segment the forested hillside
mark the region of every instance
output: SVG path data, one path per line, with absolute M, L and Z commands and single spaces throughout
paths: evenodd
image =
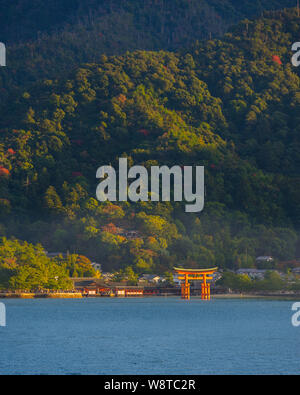
M 132 266 L 136 272 L 165 272 L 178 262 L 192 266 L 214 266 L 234 268 L 253 265 L 256 255 L 271 254 L 278 260 L 295 259 L 299 254 L 300 202 L 300 78 L 298 69 L 291 65 L 291 46 L 300 36 L 299 18 L 294 10 L 266 13 L 264 17 L 253 21 L 247 20 L 234 27 L 222 38 L 201 41 L 179 51 L 136 51 L 117 56 L 100 55 L 98 61 L 86 63 L 74 68 L 66 75 L 48 76 L 29 87 L 23 87 L 19 94 L 2 103 L 0 127 L 1 234 L 41 243 L 48 249 L 81 253 L 101 262 L 107 271 Z M 99 203 L 95 197 L 97 168 L 104 164 L 116 165 L 120 156 L 128 158 L 129 164 L 158 165 L 205 165 L 206 203 L 204 211 L 198 214 L 185 213 L 182 204 L 146 202 L 140 203 Z M 135 231 L 135 237 L 128 236 L 130 231 Z
M 96 30 L 109 35 L 108 40 L 113 37 L 119 40 L 124 39 L 124 33 L 130 32 L 140 35 L 141 43 L 147 38 L 144 45 L 148 42 L 161 48 L 165 45 L 171 45 L 186 44 L 194 39 L 194 34 L 204 36 L 210 33 L 217 34 L 224 33 L 227 27 L 246 17 L 260 16 L 264 10 L 273 10 L 296 6 L 296 0 L 246 0 L 242 2 L 235 0 L 109 0 L 49 0 L 45 3 L 38 0 L 19 0 L 12 2 L 1 0 L 0 31 L 1 40 L 10 43 L 24 42 L 30 40 L 34 40 L 42 34 L 51 34 L 57 32 L 69 31 L 75 33 L 81 29 Z M 123 30 L 123 35 L 118 29 L 118 24 Z M 128 44 L 121 49 L 129 49 Z M 127 37 L 130 41 L 133 37 Z
M 295 6 L 297 0 L 249 0 L 240 2 L 235 0 L 93 0 L 48 0 L 44 2 L 37 0 L 20 0 L 12 2 L 0 0 L 0 41 L 6 43 L 8 55 L 7 59 L 8 67 L 0 70 L 0 101 L 8 98 L 10 93 L 14 95 L 22 88 L 41 78 L 57 78 L 82 63 L 99 62 L 101 54 L 114 55 L 136 50 L 172 50 L 190 45 L 194 41 L 220 36 L 231 26 L 246 17 L 260 16 L 263 11 Z

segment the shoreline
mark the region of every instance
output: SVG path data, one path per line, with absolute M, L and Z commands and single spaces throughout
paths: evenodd
M 7 292 L 3 293 L 0 292 L 0 299 L 74 299 L 105 298 L 109 296 L 99 296 L 101 295 L 93 296 L 86 296 L 79 292 L 53 293 L 27 293 L 23 292 L 17 293 L 11 293 Z M 211 294 L 211 300 L 216 299 L 266 299 L 289 300 L 300 300 L 300 294 L 282 294 L 278 293 L 270 294 L 255 294 L 230 293 L 226 294 Z M 162 294 L 158 295 L 144 295 L 121 297 L 123 296 L 115 296 L 114 298 L 119 299 L 130 298 L 138 298 L 161 297 L 165 298 L 168 297 L 176 297 L 181 300 L 180 295 L 170 294 Z M 191 299 L 201 299 L 201 295 L 192 295 Z
M 41 299 L 45 298 L 49 299 L 66 298 L 76 298 L 80 299 L 84 297 L 82 295 L 80 292 L 76 292 L 72 293 L 71 292 L 67 293 L 62 293 L 64 292 L 58 293 L 27 293 L 23 292 L 17 293 L 11 293 L 7 292 L 3 293 L 0 292 L 0 299 L 37 299 L 37 298 Z
M 214 294 L 216 295 L 212 295 L 212 299 L 267 299 L 294 300 L 300 300 L 300 295 L 298 294 Z

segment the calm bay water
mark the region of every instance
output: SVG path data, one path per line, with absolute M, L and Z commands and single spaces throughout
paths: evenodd
M 68 299 L 44 300 L 3 300 L 7 310 L 7 327 L 0 327 L 0 374 L 231 374 L 300 374 L 300 327 L 291 326 L 292 301 L 248 300 L 234 300 L 216 299 L 208 302 L 197 299 L 187 301 L 171 298 L 116 299 L 104 298 L 77 300 Z

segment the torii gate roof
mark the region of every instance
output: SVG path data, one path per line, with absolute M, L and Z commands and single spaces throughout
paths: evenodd
M 193 269 L 180 268 L 174 267 L 174 270 L 181 274 L 185 273 L 189 274 L 187 273 L 195 274 L 200 273 L 198 274 L 205 273 L 212 273 L 218 270 L 218 267 L 211 268 Z

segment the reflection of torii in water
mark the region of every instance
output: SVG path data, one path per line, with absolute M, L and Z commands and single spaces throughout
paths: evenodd
M 217 267 L 206 269 L 192 269 L 178 268 L 174 267 L 174 269 L 178 274 L 178 279 L 181 280 L 181 297 L 184 299 L 190 299 L 190 285 L 189 280 L 195 281 L 196 280 L 202 280 L 201 289 L 201 298 L 205 300 L 210 300 L 210 283 L 206 280 L 213 280 L 213 273 L 217 271 Z

